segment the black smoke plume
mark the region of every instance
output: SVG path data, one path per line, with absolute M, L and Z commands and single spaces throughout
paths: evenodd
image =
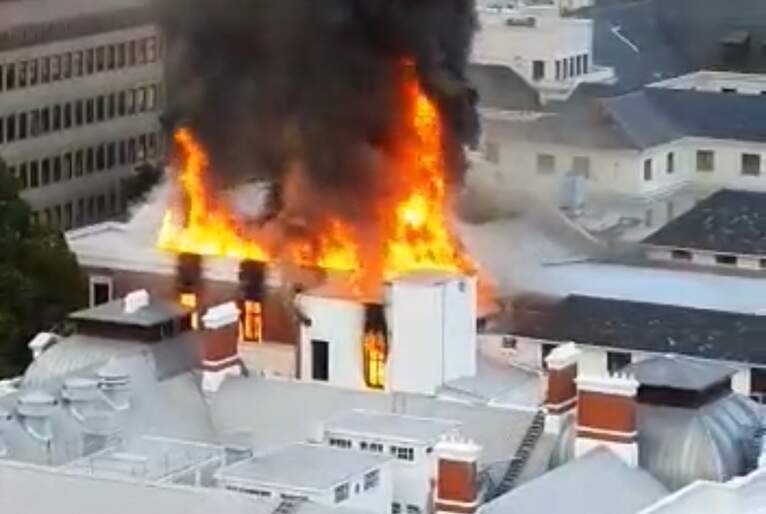
M 463 144 L 476 144 L 478 129 L 474 92 L 466 80 L 465 69 L 475 26 L 475 0 L 157 0 L 167 40 L 169 101 L 167 118 L 173 126 L 189 125 L 209 151 L 214 177 L 222 186 L 253 177 L 279 182 L 297 161 L 313 187 L 340 196 L 352 191 L 357 196 L 377 187 L 380 158 L 396 127 L 397 82 L 401 79 L 403 61 L 412 62 L 425 91 L 437 102 L 446 127 L 445 142 L 452 179 L 460 180 L 463 169 Z

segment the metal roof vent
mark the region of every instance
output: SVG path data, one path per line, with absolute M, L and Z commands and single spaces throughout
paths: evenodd
M 18 405 L 17 410 L 26 431 L 36 439 L 45 442 L 51 441 L 52 437 L 51 417 L 55 410 L 58 403 L 56 399 L 48 393 L 41 391 L 33 391 L 22 396 L 18 400 Z
M 124 312 L 127 314 L 132 314 L 143 308 L 147 307 L 150 302 L 150 296 L 147 290 L 142 289 L 127 294 L 124 299 Z
M 105 366 L 98 371 L 98 387 L 103 393 L 108 403 L 116 410 L 127 410 L 130 406 L 130 373 L 115 359 L 110 359 Z
M 85 421 L 86 411 L 100 395 L 97 380 L 86 378 L 70 378 L 65 381 L 62 391 L 62 396 L 69 404 L 69 410 L 72 415 L 80 421 Z

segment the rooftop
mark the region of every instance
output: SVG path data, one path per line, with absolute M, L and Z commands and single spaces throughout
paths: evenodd
M 459 422 L 440 419 L 419 417 L 390 413 L 385 413 L 361 410 L 353 410 L 335 417 L 326 422 L 324 426 L 327 431 L 365 436 L 382 437 L 403 441 L 417 443 L 436 443 L 440 436 L 459 428 Z
M 648 245 L 710 251 L 730 254 L 751 255 L 766 255 L 766 193 L 749 191 L 721 190 L 703 200 L 693 208 L 669 223 L 647 238 L 642 242 Z
M 766 365 L 766 316 L 728 312 L 606 298 L 572 295 L 550 306 L 546 323 L 534 322 L 530 325 L 517 325 L 518 333 L 544 339 L 574 342 L 580 344 L 632 351 L 641 351 L 664 354 L 672 353 L 701 358 Z
M 190 312 L 190 310 L 176 303 L 152 298 L 149 304 L 131 312 L 126 312 L 124 299 L 119 299 L 93 307 L 81 310 L 70 314 L 69 318 L 76 321 L 93 321 L 146 327 L 150 327 L 176 319 Z
M 217 474 L 218 479 L 266 484 L 294 489 L 319 490 L 326 490 L 352 478 L 377 468 L 387 461 L 389 457 L 374 453 L 342 449 L 321 445 L 299 443 L 265 453 L 222 469 Z
M 600 446 L 581 457 L 519 487 L 489 503 L 481 510 L 485 514 L 503 514 L 509 512 L 517 512 L 527 514 L 565 513 L 570 514 L 633 514 L 663 497 L 669 492 L 648 473 L 638 468 L 631 468 L 610 450 Z M 592 488 L 597 483 L 597 491 Z
M 646 386 L 669 388 L 691 391 L 702 391 L 729 379 L 735 374 L 735 370 L 726 366 L 709 362 L 673 355 L 667 355 L 650 358 L 627 366 L 626 371 L 633 373 L 640 384 Z

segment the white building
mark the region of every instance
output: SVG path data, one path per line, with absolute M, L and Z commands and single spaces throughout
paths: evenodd
M 456 421 L 354 410 L 328 420 L 323 426 L 323 442 L 336 447 L 390 455 L 395 458 L 391 468 L 393 480 L 393 503 L 392 512 L 415 514 L 428 512 L 432 501 L 431 486 L 437 479 L 437 453 L 434 449 L 442 438 L 457 435 L 460 424 Z
M 563 16 L 563 11 L 572 8 L 578 8 L 589 2 L 549 2 L 516 2 L 504 4 L 499 3 L 479 8 L 479 20 L 480 28 L 475 37 L 471 61 L 476 64 L 501 65 L 510 68 L 532 86 L 539 91 L 543 102 L 566 99 L 579 84 L 593 82 L 613 82 L 614 76 L 611 69 L 597 66 L 593 59 L 593 20 Z
M 322 505 L 347 507 L 379 514 L 387 514 L 391 505 L 392 485 L 389 467 L 390 457 L 368 452 L 343 450 L 322 445 L 298 443 L 283 448 L 261 454 L 222 469 L 216 473 L 216 480 L 221 488 L 253 495 L 265 499 L 276 498 L 290 502 L 308 501 Z
M 693 90 L 734 94 L 759 95 L 766 94 L 766 75 L 753 73 L 743 73 L 728 71 L 702 70 L 649 84 L 648 87 L 653 87 L 686 90 Z
M 97 221 L 124 212 L 123 181 L 138 165 L 161 158 L 162 139 L 158 118 L 163 102 L 162 42 L 150 8 L 141 0 L 109 0 L 104 2 L 17 0 L 0 4 L 0 154 L 18 181 L 22 197 L 29 201 L 39 219 L 65 229 Z
M 491 121 L 486 124 L 485 144 L 500 177 L 496 185 L 496 194 L 509 200 L 533 194 L 548 203 L 560 201 L 568 177 L 575 176 L 582 182 L 586 201 L 597 207 L 614 208 L 622 215 L 635 219 L 648 228 L 655 228 L 674 218 L 693 205 L 697 198 L 721 187 L 750 190 L 763 190 L 766 185 L 764 161 L 766 146 L 762 124 L 764 105 L 760 96 L 727 94 L 659 88 L 647 89 L 615 98 L 596 100 L 586 105 L 574 105 L 559 114 L 550 114 L 528 122 Z

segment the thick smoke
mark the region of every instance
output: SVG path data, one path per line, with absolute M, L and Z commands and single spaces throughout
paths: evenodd
M 291 170 L 299 169 L 307 188 L 318 192 L 336 205 L 351 192 L 364 205 L 364 195 L 380 187 L 386 143 L 396 132 L 397 96 L 404 61 L 413 62 L 423 87 L 439 105 L 446 126 L 445 143 L 453 180 L 462 178 L 463 144 L 474 144 L 478 130 L 474 93 L 466 81 L 464 72 L 475 25 L 474 0 L 158 0 L 167 37 L 169 105 L 166 119 L 173 126 L 186 125 L 192 128 L 209 152 L 216 185 L 223 186 L 246 179 L 261 178 L 280 183 Z

